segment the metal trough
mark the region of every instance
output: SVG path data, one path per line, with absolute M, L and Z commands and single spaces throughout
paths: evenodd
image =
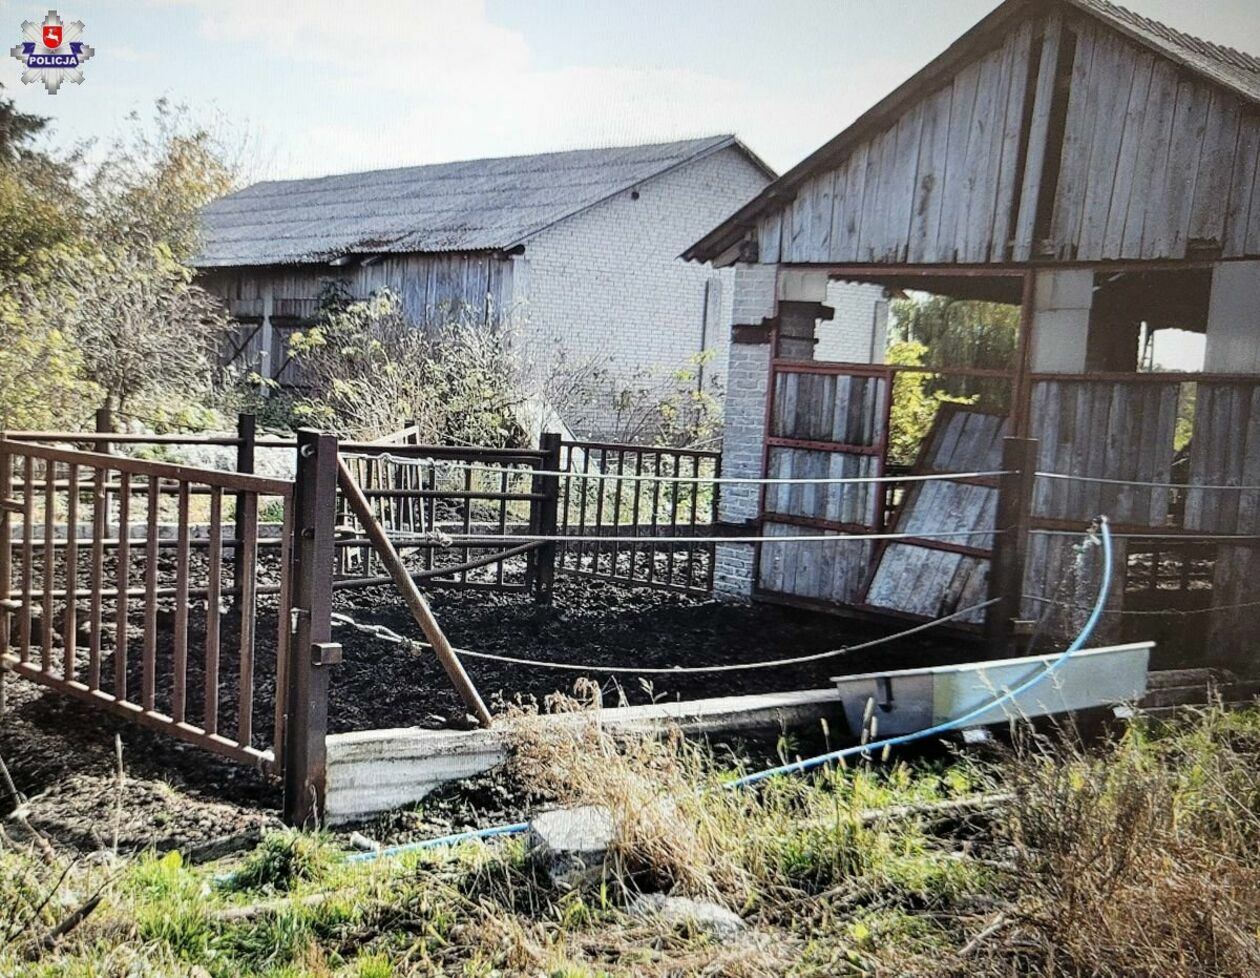
M 878 737 L 908 734 L 966 715 L 1037 675 L 1060 656 L 1055 653 L 1048 655 L 834 677 L 851 731 L 856 735 L 864 729 L 869 704 Z M 976 727 L 1006 723 L 1013 718 L 1030 718 L 1135 701 L 1146 693 L 1149 658 L 1154 642 L 1141 642 L 1081 651 L 1064 662 L 1048 677 L 1017 696 L 980 714 L 967 726 Z

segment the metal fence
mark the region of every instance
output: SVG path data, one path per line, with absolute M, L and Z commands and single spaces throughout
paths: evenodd
M 715 451 L 580 441 L 559 442 L 560 470 L 565 473 L 559 491 L 558 534 L 576 538 L 560 544 L 556 559 L 557 573 L 696 594 L 709 594 L 713 588 L 714 544 L 709 539 L 717 519 L 721 454 Z M 644 539 L 600 541 L 597 537 Z
M 555 451 L 417 445 L 405 443 L 342 444 L 342 457 L 351 476 L 373 508 L 373 514 L 415 577 L 429 587 L 549 592 L 551 577 L 541 566 L 552 545 L 535 539 L 512 544 L 512 536 L 534 536 L 555 532 L 547 511 L 553 512 L 557 478 L 538 474 L 557 465 Z M 338 497 L 337 588 L 389 582 L 388 574 L 343 495 Z
M 293 482 L 67 449 L 0 437 L 0 655 L 9 671 L 227 757 L 272 771 L 282 763 L 285 665 L 288 657 L 290 594 L 289 551 Z M 261 568 L 278 598 L 275 653 L 262 664 L 256 659 Z M 261 499 L 279 507 L 282 522 L 269 554 L 260 562 L 259 517 Z M 259 685 L 275 689 L 273 722 L 258 726 Z M 262 668 L 273 674 L 260 683 Z

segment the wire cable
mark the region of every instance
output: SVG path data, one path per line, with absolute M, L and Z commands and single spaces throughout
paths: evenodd
M 1006 471 L 988 471 L 871 476 L 791 478 L 637 474 L 537 469 L 526 467 L 511 469 L 507 467 L 422 457 L 415 458 L 394 456 L 388 453 L 372 454 L 345 453 L 341 456 L 346 459 L 380 460 L 399 465 L 487 472 L 547 476 L 562 478 L 634 482 L 725 485 L 828 485 L 921 482 L 993 478 L 1013 474 Z
M 460 649 L 452 649 L 459 656 L 517 665 L 567 671 L 645 675 L 671 675 L 746 671 L 802 664 L 855 653 L 903 639 L 953 621 L 997 603 L 999 599 L 992 599 L 956 611 L 949 615 L 920 624 L 896 633 L 855 645 L 822 652 L 780 659 L 706 666 L 649 667 L 548 661 Z M 348 615 L 334 612 L 331 616 L 334 625 L 346 626 L 385 641 L 408 646 L 414 651 L 430 650 L 432 644 L 404 636 L 383 625 L 359 623 Z
M 1234 491 L 1260 491 L 1260 486 L 1254 485 L 1207 484 L 1189 483 L 1174 483 L 1116 479 L 1037 471 L 1034 476 L 1041 479 L 1074 481 L 1095 484 L 1112 485 L 1145 488 L 1187 490 Z
M 498 544 L 515 541 L 536 542 L 675 544 L 706 543 L 795 543 L 884 540 L 942 540 L 972 537 L 992 537 L 1007 531 L 1003 529 L 975 529 L 927 533 L 893 532 L 849 533 L 838 530 L 829 535 L 755 536 L 741 535 L 711 536 L 630 536 L 515 534 L 492 535 L 456 534 L 448 536 L 454 545 L 473 544 Z
M 1098 594 L 1091 613 L 1078 635 L 1066 649 L 1039 672 L 994 699 L 955 718 L 932 725 L 922 730 L 861 744 L 749 774 L 728 783 L 728 787 L 741 787 L 784 774 L 798 773 L 858 755 L 864 755 L 961 729 L 995 708 L 1011 701 L 1042 682 L 1082 649 L 1101 618 L 1111 586 L 1113 557 L 1111 536 L 1106 517 L 1099 517 L 1098 524 L 1101 533 L 1102 571 Z

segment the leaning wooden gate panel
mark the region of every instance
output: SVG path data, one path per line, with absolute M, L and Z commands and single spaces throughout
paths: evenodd
M 5 670 L 127 719 L 269 772 L 282 766 L 285 673 L 290 635 L 290 567 L 293 485 L 286 481 L 51 447 L 0 438 L 0 652 Z M 281 511 L 279 537 L 259 539 L 260 500 Z M 259 647 L 259 622 L 267 617 L 274 606 L 275 655 Z M 276 595 L 276 605 L 260 608 L 259 594 Z M 270 719 L 263 721 L 263 709 L 274 696 Z

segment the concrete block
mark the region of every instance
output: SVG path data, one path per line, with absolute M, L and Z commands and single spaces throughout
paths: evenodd
M 604 806 L 583 806 L 578 808 L 555 810 L 537 815 L 529 824 L 527 847 L 529 858 L 544 871 L 555 885 L 567 890 L 598 881 L 603 875 L 608 855 L 615 837 L 615 825 L 610 811 Z

